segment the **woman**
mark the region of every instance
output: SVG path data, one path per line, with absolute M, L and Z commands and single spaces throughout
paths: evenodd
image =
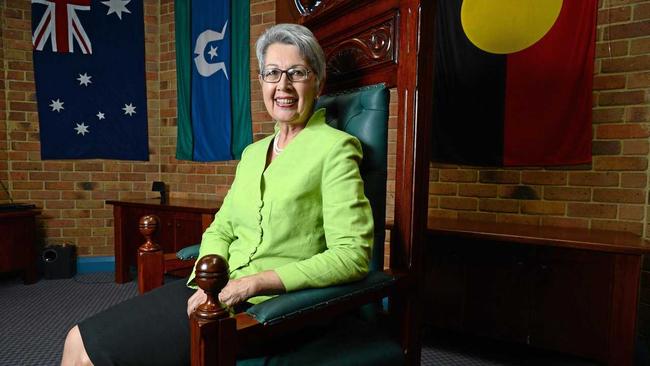
M 325 78 L 325 62 L 323 52 L 312 33 L 303 26 L 281 23 L 269 29 L 257 41 L 257 54 L 260 70 L 259 78 L 266 110 L 277 123 L 275 133 L 247 147 L 242 155 L 233 184 L 213 222 L 203 235 L 199 257 L 217 253 L 229 261 L 231 279 L 219 295 L 219 301 L 231 307 L 245 302 L 258 303 L 275 294 L 311 287 L 322 287 L 360 279 L 367 274 L 372 240 L 373 226 L 370 206 L 364 195 L 359 169 L 361 150 L 359 142 L 353 137 L 326 125 L 324 110 L 314 111 L 314 105 Z M 201 290 L 195 291 L 176 281 L 151 292 L 118 305 L 84 321 L 70 331 L 66 340 L 62 364 L 136 364 L 175 365 L 189 363 L 189 329 L 187 316 L 206 298 Z M 193 287 L 193 274 L 186 284 Z

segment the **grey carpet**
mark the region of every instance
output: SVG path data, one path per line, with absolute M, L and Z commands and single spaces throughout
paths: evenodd
M 462 336 L 442 332 L 436 333 L 425 329 L 421 360 L 421 365 L 468 366 L 598 366 L 595 362 L 564 354 L 533 349 L 522 345 L 500 342 L 478 337 Z
M 110 306 L 137 295 L 137 289 L 134 282 L 118 285 L 114 283 L 114 272 L 79 275 L 73 279 L 51 280 L 42 280 L 32 285 L 24 285 L 19 278 L 0 279 L 0 308 L 2 312 L 0 319 L 0 365 L 15 366 L 21 365 L 30 366 L 59 365 L 64 341 L 68 330 L 78 322 Z

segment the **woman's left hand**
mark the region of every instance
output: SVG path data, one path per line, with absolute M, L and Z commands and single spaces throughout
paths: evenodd
M 230 280 L 226 286 L 221 291 L 218 296 L 219 301 L 228 306 L 233 306 L 245 301 L 256 294 L 256 276 L 247 276 L 238 279 Z
M 282 282 L 276 273 L 272 269 L 253 275 L 231 280 L 227 284 L 218 295 L 218 300 L 222 303 L 228 306 L 233 306 L 243 302 L 254 296 L 263 295 L 271 295 L 285 293 L 285 288 Z

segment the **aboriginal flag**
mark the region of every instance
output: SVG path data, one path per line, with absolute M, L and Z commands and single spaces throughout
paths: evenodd
M 547 166 L 591 163 L 591 140 L 592 87 L 597 0 L 446 0 L 437 2 L 434 95 L 434 113 L 432 147 L 432 161 L 484 166 Z

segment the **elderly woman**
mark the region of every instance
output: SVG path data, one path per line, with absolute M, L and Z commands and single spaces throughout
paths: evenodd
M 325 63 L 323 51 L 310 31 L 300 25 L 281 24 L 270 28 L 257 41 L 256 49 L 260 72 L 259 77 L 266 109 L 276 123 L 275 133 L 247 147 L 238 166 L 234 182 L 213 222 L 203 235 L 199 256 L 219 254 L 228 260 L 231 279 L 219 295 L 219 300 L 229 306 L 263 302 L 272 295 L 312 287 L 322 287 L 360 279 L 367 274 L 372 240 L 373 226 L 370 206 L 364 194 L 359 168 L 361 149 L 357 139 L 325 124 L 325 110 L 314 111 L 314 104 L 325 80 Z M 205 298 L 205 294 L 194 286 L 192 274 L 187 283 L 176 281 L 144 295 L 122 303 L 82 322 L 70 331 L 66 340 L 62 364 L 135 364 L 176 365 L 189 363 L 189 335 L 188 316 Z

